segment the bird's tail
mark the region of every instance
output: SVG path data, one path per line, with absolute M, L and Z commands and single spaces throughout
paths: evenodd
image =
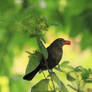
M 39 65 L 35 70 L 28 74 L 23 77 L 24 80 L 28 80 L 28 81 L 33 79 L 33 78 L 40 69 Z

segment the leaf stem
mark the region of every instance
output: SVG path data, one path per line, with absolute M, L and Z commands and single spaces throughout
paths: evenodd
M 77 91 L 77 89 L 70 85 L 70 84 L 66 85 L 68 86 L 74 90 Z
M 43 71 L 42 70 L 43 75 L 45 78 L 46 79 L 47 79 Z
M 54 91 L 56 92 L 56 90 L 53 79 L 51 75 L 52 70 L 49 70 L 48 63 L 48 61 L 47 63 L 45 59 L 45 64 L 49 73 L 52 83 Z
M 45 78 L 46 79 L 47 79 L 43 71 L 42 70 L 43 75 Z M 50 87 L 50 83 L 49 85 L 49 86 L 52 91 L 51 85 Z
M 48 70 L 52 83 L 54 90 L 56 92 L 56 90 L 54 82 L 51 74 L 52 70 Z

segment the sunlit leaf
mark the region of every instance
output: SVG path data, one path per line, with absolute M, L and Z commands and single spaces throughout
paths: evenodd
M 38 43 L 40 50 L 41 53 L 44 57 L 46 60 L 48 58 L 48 54 L 47 50 L 43 44 L 41 40 L 39 40 Z
M 63 70 L 63 68 L 73 69 L 73 66 L 69 65 L 69 61 L 64 61 L 64 62 L 60 64 L 60 66 Z
M 87 92 L 92 92 L 92 88 L 87 88 Z
M 51 72 L 51 75 L 53 79 L 57 84 L 59 87 L 59 91 L 62 92 L 68 92 L 68 91 L 64 84 L 58 77 L 54 72 Z
M 48 89 L 49 79 L 44 79 L 42 80 L 34 86 L 32 88 L 31 92 L 48 92 Z
M 59 67 L 61 66 L 59 64 L 58 67 L 53 68 L 60 72 L 62 72 L 66 74 L 66 71 L 65 71 Z
M 67 76 L 67 80 L 72 81 L 74 81 L 76 79 L 69 74 L 71 73 L 67 73 L 66 78 Z
M 71 85 L 69 84 L 66 86 L 68 86 L 74 90 L 76 91 L 78 90 Z
M 86 79 L 85 82 L 88 83 L 92 83 L 92 79 Z
M 56 69 L 56 70 L 61 72 L 63 71 L 59 68 L 57 67 L 53 68 Z
M 26 74 L 27 74 L 33 71 L 40 63 L 42 56 L 39 52 L 35 52 L 35 53 L 30 55 L 29 60 L 29 62 L 26 69 Z
M 85 71 L 85 68 L 81 66 L 78 66 L 74 68 L 74 71 L 78 72 L 79 70 L 81 72 Z
M 64 67 L 69 64 L 69 61 L 65 61 L 59 65 L 62 67 Z
M 29 55 L 33 54 L 31 52 L 27 51 L 25 52 L 28 53 Z
M 82 78 L 84 81 L 89 78 L 91 71 L 90 69 L 84 69 L 86 70 L 81 73 Z
M 46 42 L 44 35 L 42 35 L 41 38 L 44 42 L 45 44 Z

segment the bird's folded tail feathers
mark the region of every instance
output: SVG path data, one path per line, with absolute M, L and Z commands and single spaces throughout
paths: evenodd
M 24 80 L 28 80 L 28 81 L 33 79 L 33 78 L 37 73 L 40 69 L 39 65 L 35 70 L 28 74 L 23 77 Z

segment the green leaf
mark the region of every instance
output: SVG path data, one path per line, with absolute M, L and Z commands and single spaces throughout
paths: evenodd
M 49 79 L 44 79 L 42 80 L 34 86 L 32 88 L 31 92 L 48 92 L 48 89 Z
M 32 53 L 28 51 L 25 52 L 31 55 Z
M 61 72 L 63 71 L 59 68 L 57 67 L 53 68 L 56 69 L 56 70 Z
M 87 92 L 92 92 L 92 88 L 87 88 Z
M 88 83 L 92 83 L 92 79 L 86 79 L 85 82 Z
M 41 40 L 39 40 L 38 43 L 40 50 L 41 54 L 43 55 L 44 59 L 47 59 L 48 58 L 48 54 L 47 50 L 43 44 Z
M 74 81 L 76 79 L 74 78 L 69 74 L 71 73 L 67 73 L 66 78 L 67 76 L 67 80 L 72 81 Z
M 64 84 L 53 71 L 52 73 L 51 71 L 51 75 L 53 79 L 57 84 L 59 87 L 59 91 L 62 92 L 60 91 L 64 92 L 68 92 L 68 91 Z
M 53 68 L 60 72 L 62 72 L 66 74 L 66 71 L 65 71 L 59 67 L 61 66 L 59 64 L 58 67 Z
M 62 68 L 66 68 L 73 69 L 73 68 L 70 64 L 69 66 L 69 61 L 64 61 L 64 62 L 60 64 L 61 69 Z
M 74 90 L 77 91 L 79 89 L 74 88 L 72 85 L 68 84 L 67 86 L 68 86 Z
M 41 38 L 42 39 L 45 44 L 46 42 L 44 35 L 42 35 Z
M 64 61 L 63 64 L 62 62 L 60 66 L 63 67 L 69 64 L 69 61 Z
M 27 74 L 33 71 L 40 63 L 42 56 L 39 52 L 34 52 L 36 53 L 31 54 L 29 58 L 29 62 L 26 69 L 26 74 Z
M 85 67 L 84 69 L 82 66 L 78 66 L 74 68 L 74 71 L 77 72 L 81 72 L 85 71 Z
M 91 73 L 92 72 L 90 68 L 89 69 L 85 69 L 82 73 L 81 75 L 84 81 L 89 78 L 89 77 Z
M 88 69 L 88 73 L 91 74 L 92 74 L 92 71 L 89 67 Z
M 82 71 L 79 66 L 78 66 L 74 68 L 74 71 L 77 72 L 82 72 Z

